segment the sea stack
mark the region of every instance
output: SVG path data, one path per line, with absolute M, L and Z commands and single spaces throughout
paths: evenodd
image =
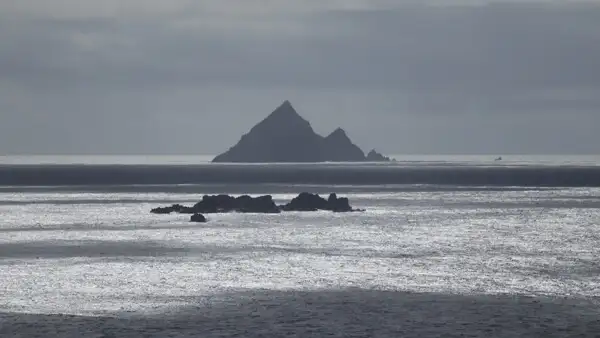
M 372 162 L 385 162 L 394 161 L 396 160 L 383 155 L 375 150 L 376 149 L 373 149 L 367 154 L 366 159 L 367 161 Z
M 365 161 L 365 156 L 363 151 L 356 145 L 352 142 L 343 129 L 338 128 L 323 139 L 323 144 L 322 149 L 324 153 L 325 161 L 340 162 L 352 161 L 354 162 Z
M 227 151 L 215 157 L 212 162 L 272 163 L 279 162 L 289 163 L 294 162 L 358 162 L 367 161 L 367 157 L 361 149 L 353 143 L 343 129 L 338 128 L 325 138 L 315 132 L 309 122 L 299 115 L 287 99 L 268 116 L 257 124 Z M 379 159 L 386 161 L 386 157 L 381 156 Z

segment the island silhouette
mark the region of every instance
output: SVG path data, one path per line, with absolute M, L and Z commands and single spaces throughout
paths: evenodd
M 337 128 L 325 138 L 315 132 L 309 122 L 299 115 L 287 99 L 268 116 L 253 127 L 248 133 L 244 134 L 238 142 L 227 151 L 215 157 L 212 162 L 270 163 L 281 162 L 362 162 L 366 161 L 375 162 L 391 161 L 389 157 L 384 156 L 373 149 L 366 156 L 362 149 L 353 143 L 342 128 Z

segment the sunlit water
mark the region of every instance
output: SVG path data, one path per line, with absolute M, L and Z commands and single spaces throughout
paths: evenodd
M 462 333 L 466 336 L 533 336 L 574 336 L 574 331 L 591 337 L 598 325 L 598 298 L 600 291 L 600 188 L 503 189 L 435 188 L 410 186 L 379 191 L 366 188 L 322 187 L 318 189 L 348 195 L 353 206 L 368 209 L 364 213 L 290 212 L 277 215 L 245 214 L 208 214 L 209 224 L 189 224 L 187 215 L 150 215 L 150 208 L 173 203 L 194 204 L 208 188 L 197 187 L 197 191 L 174 192 L 166 188 L 164 192 L 71 192 L 51 189 L 0 193 L 0 312 L 0 336 L 23 332 L 41 335 L 85 336 L 82 327 L 105 334 L 150 335 L 213 335 L 270 336 L 304 332 L 304 336 L 340 335 L 350 328 L 355 336 L 421 336 Z M 254 188 L 253 193 L 272 193 L 280 204 L 296 195 L 266 186 Z M 44 314 L 83 315 L 65 320 Z M 163 318 L 171 318 L 168 324 L 157 324 Z M 149 324 L 148 317 L 160 320 Z

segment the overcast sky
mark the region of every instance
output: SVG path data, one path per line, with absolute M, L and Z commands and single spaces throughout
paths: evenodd
M 339 0 L 4 0 L 0 2 L 0 154 L 217 154 L 238 141 L 241 135 L 286 99 L 323 135 L 340 125 L 363 150 L 374 148 L 392 154 L 512 154 L 597 154 L 600 147 L 600 14 L 599 2 L 567 1 L 463 1 Z

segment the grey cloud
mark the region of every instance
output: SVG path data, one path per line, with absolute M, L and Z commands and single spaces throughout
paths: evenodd
M 4 68 L 41 74 L 39 67 L 64 71 L 62 75 L 97 76 L 97 80 L 117 83 L 141 81 L 145 83 L 192 84 L 216 83 L 220 84 L 305 87 L 397 88 L 403 90 L 427 90 L 462 91 L 547 87 L 558 88 L 577 86 L 587 87 L 600 85 L 600 14 L 600 6 L 585 5 L 534 7 L 530 5 L 499 5 L 439 7 L 407 5 L 395 10 L 377 11 L 330 11 L 310 15 L 304 14 L 284 22 L 277 22 L 272 28 L 294 24 L 305 27 L 301 34 L 269 34 L 266 38 L 260 34 L 246 35 L 242 26 L 236 35 L 200 25 L 198 29 L 177 29 L 170 23 L 143 20 L 131 23 L 110 20 L 82 21 L 32 21 L 33 28 L 23 36 L 8 36 L 4 40 L 28 44 L 37 50 L 7 46 L 12 63 L 3 62 Z
M 228 13 L 216 7 L 207 13 L 181 0 L 178 7 L 150 10 L 152 15 L 133 15 L 134 10 L 113 15 L 114 8 L 104 8 L 97 17 L 90 11 L 77 11 L 61 17 L 56 13 L 44 17 L 43 11 L 0 14 L 0 107 L 3 121 L 0 131 L 0 152 L 179 152 L 214 153 L 234 142 L 239 135 L 286 97 L 324 133 L 341 123 L 359 144 L 395 152 L 479 152 L 508 150 L 518 152 L 594 152 L 590 143 L 599 141 L 587 126 L 600 123 L 600 6 L 592 3 L 547 4 L 531 3 L 496 3 L 474 6 L 433 6 L 411 3 L 370 10 L 364 1 L 358 10 L 344 10 L 331 5 L 300 11 L 298 6 L 246 15 L 244 11 Z M 553 140 L 549 133 L 575 136 L 576 141 Z M 514 135 L 507 141 L 497 126 L 511 127 Z M 19 129 L 33 129 L 38 136 L 25 139 Z M 485 139 L 473 145 L 472 138 Z M 378 131 L 389 127 L 388 134 Z

